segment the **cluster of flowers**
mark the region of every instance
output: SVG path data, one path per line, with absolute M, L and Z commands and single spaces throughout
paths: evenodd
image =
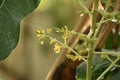
M 61 42 L 55 38 L 54 38 L 50 35 L 52 31 L 52 29 L 45 29 L 47 30 L 40 29 L 36 31 L 37 35 L 38 38 L 41 44 L 44 44 L 44 41 L 49 39 L 50 40 L 50 44 L 53 44 L 54 46 L 54 52 L 56 53 L 60 53 L 61 49 L 63 48 L 67 48 L 72 50 L 74 50 L 70 48 L 67 44 L 67 39 L 69 39 L 71 35 L 76 34 L 78 33 L 74 31 L 69 31 L 67 27 L 67 26 L 64 27 L 60 29 L 58 28 L 55 29 L 55 32 L 60 33 L 62 33 L 61 37 L 62 37 L 63 42 Z M 81 60 L 82 59 L 80 55 L 67 55 L 68 58 L 73 60 L 73 61 L 77 60 Z

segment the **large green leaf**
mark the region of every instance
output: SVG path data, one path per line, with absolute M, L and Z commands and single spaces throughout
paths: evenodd
M 22 19 L 36 8 L 38 3 L 39 3 L 39 0 L 0 0 L 0 60 L 1 60 L 5 59 L 16 46 L 18 42 L 20 29 L 20 23 L 21 19 Z
M 105 70 L 110 64 L 108 61 L 104 61 L 100 62 L 100 63 L 95 65 L 93 69 L 92 76 L 92 80 L 97 80 L 97 79 Z M 105 75 L 102 80 L 106 80 L 106 77 L 110 74 L 109 73 L 105 74 Z
M 77 78 L 77 80 L 86 80 L 86 63 L 84 62 L 80 64 L 77 68 L 76 74 Z
M 86 62 L 84 62 L 80 64 L 77 68 L 76 74 L 77 78 L 77 80 L 86 80 Z M 102 63 L 104 61 L 102 60 L 101 59 L 98 55 L 94 55 L 93 58 L 93 67 L 98 64 Z M 96 74 L 96 73 L 95 72 L 95 74 Z M 93 75 L 94 75 L 94 74 L 93 73 Z
M 112 76 L 111 80 L 120 80 L 120 70 L 119 70 Z

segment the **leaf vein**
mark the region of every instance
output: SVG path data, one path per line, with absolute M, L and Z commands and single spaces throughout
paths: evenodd
M 3 0 L 0 6 L 0 10 L 2 8 L 5 3 L 5 0 Z
M 7 40 L 9 40 L 6 36 L 6 35 L 2 30 L 0 27 L 0 31 L 4 37 L 8 44 L 10 42 Z M 1 27 L 1 23 L 0 25 Z

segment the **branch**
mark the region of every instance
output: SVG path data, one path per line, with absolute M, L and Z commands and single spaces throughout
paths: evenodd
M 52 80 L 54 74 L 59 65 L 63 62 L 66 56 L 66 55 L 70 53 L 71 52 L 67 50 L 69 49 L 63 49 L 58 57 L 55 62 L 53 66 L 50 70 L 45 80 Z M 84 25 L 84 27 L 88 27 L 89 24 L 90 26 L 90 22 L 88 22 L 90 19 L 88 15 L 85 15 L 79 19 L 77 23 L 77 25 L 76 25 L 74 30 L 77 32 L 80 32 L 82 29 Z M 67 42 L 68 46 L 70 46 L 72 48 L 78 43 L 79 39 L 77 36 L 73 35 Z M 89 4 L 89 10 L 91 8 L 92 2 Z M 85 25 L 86 24 L 88 25 Z

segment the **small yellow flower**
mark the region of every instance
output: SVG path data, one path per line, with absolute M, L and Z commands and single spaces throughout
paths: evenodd
M 44 44 L 44 42 L 42 41 L 39 42 L 42 44 Z
M 104 59 L 108 58 L 107 57 L 107 54 L 101 54 L 101 58 Z
M 46 37 L 45 31 L 42 29 L 40 29 L 36 31 L 37 35 L 37 36 L 39 39 L 41 44 L 44 44 L 44 40 Z
M 61 46 L 57 44 L 55 44 L 54 47 L 54 51 L 55 53 L 59 53 L 62 46 Z
M 57 42 L 56 41 L 56 39 L 51 39 L 50 44 Z
M 64 39 L 68 39 L 70 37 L 70 33 L 66 25 L 64 28 L 62 28 L 63 33 L 62 38 Z
M 73 56 L 71 59 L 74 61 L 75 61 L 79 58 L 77 56 Z
M 47 29 L 47 32 L 49 35 L 52 30 L 51 29 Z
M 83 58 L 79 55 L 78 56 L 70 55 L 68 53 L 67 58 L 73 60 L 73 61 L 80 60 Z
M 68 32 L 64 32 L 62 36 L 62 39 L 66 39 L 70 37 L 70 33 Z
M 36 31 L 37 35 L 37 37 L 40 37 L 44 35 L 44 33 L 45 33 L 43 29 L 40 29 Z
M 82 58 L 82 56 L 78 56 L 78 60 L 81 60 Z
M 68 59 L 71 58 L 71 55 L 68 54 L 67 57 Z

